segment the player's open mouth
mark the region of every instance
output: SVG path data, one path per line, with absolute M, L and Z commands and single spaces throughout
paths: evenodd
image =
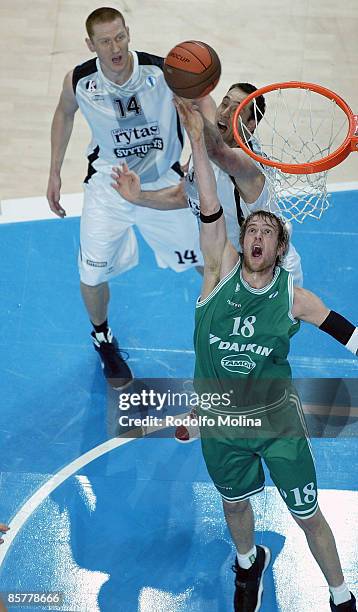
M 261 257 L 262 253 L 262 247 L 258 245 L 254 245 L 252 248 L 251 252 L 253 257 L 256 258 Z
M 120 64 L 121 60 L 122 60 L 122 56 L 114 56 L 116 57 L 112 57 L 112 62 L 116 65 Z
M 217 121 L 217 125 L 218 129 L 222 132 L 226 132 L 228 128 L 226 127 L 228 126 L 220 121 Z

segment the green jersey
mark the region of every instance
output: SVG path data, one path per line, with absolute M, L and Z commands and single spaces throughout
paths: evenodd
M 230 407 L 226 409 L 222 405 L 214 412 L 233 412 L 255 407 L 272 406 L 282 401 L 287 401 L 287 394 L 291 379 L 291 369 L 287 359 L 290 346 L 290 338 L 298 331 L 300 324 L 291 313 L 293 302 L 293 277 L 282 268 L 276 267 L 272 281 L 265 288 L 255 289 L 242 279 L 240 260 L 232 271 L 222 280 L 206 299 L 197 302 L 196 309 L 194 341 L 196 357 L 195 372 L 195 388 L 199 393 L 208 392 L 231 393 Z

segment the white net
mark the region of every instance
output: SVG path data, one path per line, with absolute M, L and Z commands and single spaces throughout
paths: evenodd
M 260 102 L 255 98 L 250 104 L 250 108 L 244 109 L 239 119 L 239 131 L 244 142 L 256 153 L 266 159 L 285 164 L 300 164 L 318 161 L 335 151 L 343 142 L 349 130 L 349 122 L 345 113 L 334 101 L 311 90 L 299 88 L 278 89 L 265 94 L 266 112 L 262 112 Z M 327 191 L 327 171 L 308 174 L 289 174 L 275 167 L 267 166 L 262 162 L 261 167 L 268 183 L 273 212 L 279 207 L 283 216 L 289 220 L 295 220 L 301 223 L 308 217 L 320 218 L 329 205 L 329 197 Z M 248 123 L 248 118 L 254 119 L 255 125 L 254 136 L 252 132 L 252 121 Z

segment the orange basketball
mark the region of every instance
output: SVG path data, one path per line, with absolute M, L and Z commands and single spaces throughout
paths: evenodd
M 181 97 L 192 99 L 203 97 L 208 94 L 214 89 L 218 82 L 221 74 L 221 65 L 220 60 L 215 50 L 206 43 L 198 41 L 185 41 L 180 43 L 170 50 L 164 61 L 164 77 L 170 89 L 176 94 Z

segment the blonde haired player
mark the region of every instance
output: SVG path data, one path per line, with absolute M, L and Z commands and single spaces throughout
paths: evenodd
M 254 517 L 249 498 L 264 488 L 265 482 L 262 461 L 266 463 L 275 484 L 292 517 L 303 531 L 312 554 L 324 575 L 330 590 L 329 606 L 332 612 L 356 612 L 356 600 L 345 583 L 334 537 L 318 505 L 315 467 L 305 427 L 301 404 L 291 380 L 291 370 L 287 358 L 291 338 L 299 329 L 301 320 L 311 323 L 332 336 L 354 354 L 358 355 L 358 328 L 339 314 L 331 310 L 314 294 L 300 287 L 294 287 L 292 275 L 278 265 L 288 246 L 288 234 L 282 219 L 267 211 L 255 211 L 243 223 L 240 238 L 242 254 L 228 240 L 223 209 L 217 195 L 215 178 L 205 147 L 203 118 L 193 106 L 178 99 L 176 104 L 190 139 L 200 199 L 201 247 L 204 259 L 204 275 L 201 293 L 196 305 L 194 342 L 196 359 L 194 381 L 197 392 L 232 388 L 233 392 L 231 405 L 210 406 L 205 412 L 217 422 L 208 430 L 204 426 L 201 439 L 203 455 L 210 475 L 222 498 L 225 518 L 237 551 L 233 568 L 235 575 L 234 609 L 238 612 L 258 612 L 261 606 L 264 573 L 270 561 L 270 551 L 266 546 L 254 544 Z M 262 420 L 262 432 L 251 436 L 240 433 L 238 426 L 221 426 L 219 416 L 224 415 L 253 414 Z M 245 338 L 251 345 L 241 355 L 231 345 L 233 336 Z M 236 297 L 238 288 L 241 294 L 239 306 Z

